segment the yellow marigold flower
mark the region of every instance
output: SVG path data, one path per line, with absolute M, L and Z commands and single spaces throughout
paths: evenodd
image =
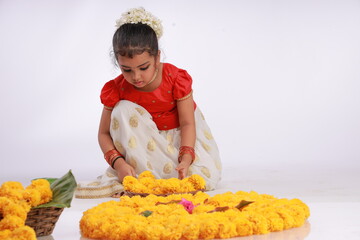
M 138 183 L 138 181 L 135 177 L 131 176 L 126 176 L 125 178 L 124 176 L 123 183 L 124 188 L 126 191 L 130 191 L 131 190 L 133 185 Z
M 125 177 L 123 181 L 124 189 L 129 192 L 138 193 L 144 193 L 161 195 L 165 194 L 180 193 L 192 192 L 202 190 L 205 188 L 205 180 L 201 176 L 197 175 L 193 175 L 187 178 L 180 180 L 176 178 L 164 179 L 155 179 L 155 178 L 150 171 L 145 171 L 139 175 L 139 178 L 137 179 L 131 176 Z
M 154 175 L 149 171 L 146 171 L 142 172 L 140 175 L 139 173 L 138 179 L 147 178 L 155 179 Z
M 179 179 L 175 178 L 172 178 L 168 179 L 163 179 L 161 186 L 162 188 L 162 192 L 165 193 L 178 193 L 180 188 L 181 188 L 181 181 Z
M 144 177 L 140 179 L 139 177 L 138 182 L 146 187 L 146 188 L 151 189 L 155 187 L 156 187 L 155 182 L 152 178 Z
M 226 221 L 226 224 L 219 224 L 218 237 L 221 238 L 232 238 L 236 236 L 237 236 L 237 232 L 236 225 L 231 221 Z
M 199 190 L 200 189 L 205 189 L 206 182 L 200 175 L 194 174 L 189 177 L 189 182 L 191 182 L 193 184 L 194 188 Z
M 3 230 L 8 229 L 13 231 L 14 230 L 19 227 L 24 226 L 25 222 L 25 220 L 17 216 L 10 215 L 6 215 L 0 222 L 0 230 Z
M 19 217 L 20 218 L 26 220 L 27 214 L 30 210 L 30 207 L 26 202 L 22 201 L 21 202 L 17 202 L 10 205 L 13 205 L 7 211 L 6 209 L 7 214 Z
M 253 230 L 253 226 L 252 222 L 251 222 L 244 216 L 242 217 L 238 217 L 233 220 L 235 221 L 233 221 L 236 227 L 238 237 L 239 236 L 247 236 L 252 235 L 254 234 Z
M 6 229 L 13 230 L 16 228 L 24 225 L 26 219 L 27 213 L 30 209 L 24 202 L 20 202 L 18 201 L 14 202 L 14 200 L 4 197 L 0 197 L 0 215 L 2 215 L 2 219 L 0 221 L 0 230 L 4 230 Z
M 30 206 L 34 207 L 35 206 L 40 205 L 41 201 L 41 192 L 36 189 L 26 189 L 23 194 L 23 198 L 30 204 Z
M 187 181 L 183 179 L 184 181 L 181 182 L 180 191 L 178 192 L 183 192 L 183 193 L 187 192 L 191 192 L 195 191 L 195 189 L 191 182 Z
M 217 237 L 218 233 L 219 226 L 215 221 L 211 220 L 210 220 L 208 216 L 205 216 L 201 218 L 201 222 L 199 232 L 199 238 L 202 239 L 213 239 Z
M 1 189 L 6 189 L 19 190 L 23 190 L 24 188 L 20 182 L 12 181 L 7 181 L 9 182 L 5 182 L 1 185 Z
M 45 179 L 36 179 L 35 181 L 34 179 L 28 187 L 27 186 L 25 191 L 30 191 L 35 192 L 33 191 L 38 191 L 40 195 L 40 200 L 36 205 L 35 203 L 37 199 L 35 198 L 33 199 L 34 201 L 32 206 L 35 206 L 49 202 L 52 198 L 52 192 L 50 187 L 50 183 Z
M 111 224 L 112 229 L 106 233 L 106 238 L 109 239 L 127 240 L 130 239 L 130 234 L 132 231 L 132 230 L 128 224 L 126 222 L 122 221 L 118 221 Z
M 18 228 L 17 228 L 9 235 L 9 239 L 18 240 L 37 240 L 35 230 L 28 226 L 23 226 Z
M 214 210 L 214 207 L 210 205 L 208 205 L 202 204 L 194 208 L 193 212 L 194 214 L 198 214 L 211 211 Z
M 12 181 L 8 181 L 3 183 L 0 188 L 0 196 L 5 197 L 7 197 L 16 200 L 21 200 L 24 189 L 21 183 Z
M 0 230 L 0 239 L 8 239 L 12 232 L 13 231 L 11 231 L 7 229 L 5 230 Z

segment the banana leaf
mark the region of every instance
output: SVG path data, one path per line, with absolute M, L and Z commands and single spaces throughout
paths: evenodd
M 50 187 L 53 193 L 53 197 L 51 201 L 47 203 L 33 207 L 35 208 L 56 207 L 61 208 L 70 207 L 77 184 L 75 179 L 71 171 L 70 169 L 70 171 L 60 178 L 44 178 L 47 179 L 50 183 Z

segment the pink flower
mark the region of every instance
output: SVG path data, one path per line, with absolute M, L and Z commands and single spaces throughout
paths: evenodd
M 185 199 L 185 198 L 181 198 L 183 199 L 178 203 L 182 205 L 183 205 L 185 209 L 188 213 L 192 214 L 193 209 L 196 207 L 192 202 Z

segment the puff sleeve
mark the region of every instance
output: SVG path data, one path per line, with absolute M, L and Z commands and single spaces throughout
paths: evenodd
M 192 92 L 192 79 L 190 75 L 185 70 L 179 69 L 177 76 L 174 82 L 174 86 L 173 93 L 174 99 L 179 100 L 183 100 L 191 96 Z
M 120 97 L 119 92 L 117 89 L 116 83 L 113 79 L 105 84 L 101 91 L 101 95 L 100 96 L 101 102 L 106 108 L 111 109 L 115 106 L 118 101 L 120 101 Z

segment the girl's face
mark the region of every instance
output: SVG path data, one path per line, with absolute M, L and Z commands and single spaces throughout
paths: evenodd
M 142 88 L 146 86 L 151 81 L 152 81 L 155 76 L 155 70 L 159 67 L 160 63 L 160 51 L 156 57 L 152 56 L 146 51 L 141 54 L 135 55 L 131 58 L 123 56 L 118 56 L 118 63 L 126 81 L 133 85 L 137 88 Z

